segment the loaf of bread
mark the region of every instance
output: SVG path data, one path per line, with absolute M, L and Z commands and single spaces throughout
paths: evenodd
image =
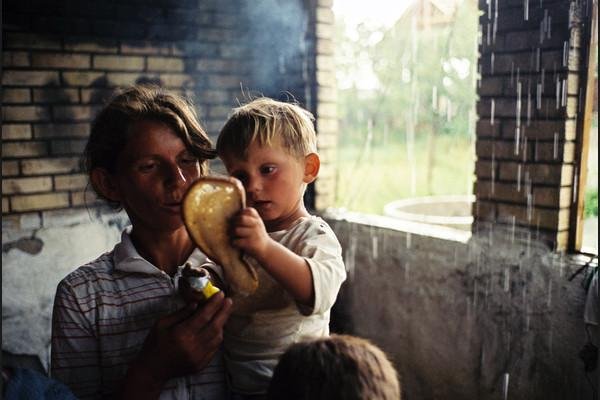
M 210 259 L 222 266 L 225 278 L 231 292 L 244 296 L 254 293 L 258 285 L 257 271 L 242 258 L 242 252 L 231 245 L 230 236 L 228 232 L 230 218 L 245 206 L 245 193 L 242 185 L 239 180 L 229 177 L 206 176 L 201 178 L 192 185 L 183 199 L 182 211 L 184 223 L 193 241 Z

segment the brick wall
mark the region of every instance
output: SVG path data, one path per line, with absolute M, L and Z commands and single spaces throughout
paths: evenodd
M 334 0 L 319 0 L 315 12 L 315 19 L 316 23 L 315 32 L 316 53 L 314 69 L 317 71 L 315 75 L 314 90 L 318 105 L 316 109 L 319 151 L 322 159 L 322 165 L 319 177 L 315 184 L 316 192 L 316 209 L 322 209 L 334 205 L 336 177 L 334 163 L 336 155 L 335 151 L 337 143 L 338 131 L 337 106 L 336 108 L 337 97 L 334 61 L 333 57 L 334 47 L 334 17 L 331 7 Z
M 580 76 L 583 70 L 582 53 L 582 13 L 577 8 L 575 2 L 555 1 L 534 2 L 506 0 L 502 1 L 480 1 L 481 44 L 479 65 L 481 77 L 478 83 L 478 112 L 476 151 L 477 156 L 475 193 L 477 198 L 474 208 L 476 229 L 488 227 L 490 223 L 507 225 L 517 228 L 524 228 L 561 251 L 566 249 L 569 238 L 569 222 L 576 197 L 577 153 Z
M 261 94 L 281 98 L 291 95 L 310 110 L 327 118 L 316 123 L 326 134 L 322 142 L 325 153 L 331 140 L 324 139 L 332 134 L 331 114 L 317 107 L 318 96 L 331 100 L 331 95 L 317 90 L 315 52 L 331 59 L 330 30 L 322 27 L 332 24 L 331 1 L 301 0 L 282 3 L 274 0 L 252 3 L 240 0 L 157 0 L 153 1 L 123 0 L 112 2 L 83 1 L 29 2 L 9 0 L 3 6 L 2 143 L 2 212 L 5 217 L 33 213 L 43 216 L 45 211 L 97 205 L 90 190 L 86 191 L 87 180 L 78 164 L 93 118 L 105 100 L 116 87 L 141 82 L 155 82 L 192 98 L 203 123 L 214 140 L 232 107 L 244 100 L 245 94 Z M 321 36 L 330 44 L 324 46 L 314 42 Z M 331 175 L 326 164 L 323 172 L 325 182 Z M 331 64 L 322 67 L 331 72 Z

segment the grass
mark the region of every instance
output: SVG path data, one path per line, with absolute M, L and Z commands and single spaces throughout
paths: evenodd
M 428 144 L 426 140 L 415 141 L 414 150 L 409 153 L 405 143 L 378 144 L 372 147 L 346 146 L 338 146 L 338 178 L 336 206 L 365 213 L 382 214 L 385 204 L 398 199 L 411 197 L 447 194 L 470 194 L 473 188 L 474 174 L 474 153 L 472 144 L 469 138 L 448 135 L 436 137 L 434 152 L 435 156 L 432 160 L 428 159 Z
M 598 189 L 596 188 L 586 190 L 585 194 L 584 207 L 584 218 L 593 217 L 598 217 Z

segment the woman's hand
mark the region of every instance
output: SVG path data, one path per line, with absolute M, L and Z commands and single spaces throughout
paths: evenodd
M 139 354 L 129 369 L 122 388 L 121 399 L 145 399 L 158 398 L 165 382 L 172 378 L 197 372 L 206 367 L 218 349 L 223 337 L 223 327 L 231 312 L 232 302 L 220 292 L 211 297 L 203 307 L 197 309 L 197 304 L 192 303 L 174 313 L 159 319 L 149 333 Z

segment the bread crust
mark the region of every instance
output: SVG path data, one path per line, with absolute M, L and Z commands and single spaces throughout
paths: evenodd
M 254 292 L 258 286 L 258 276 L 254 267 L 244 260 L 242 252 L 238 249 L 232 246 L 229 233 L 229 219 L 245 206 L 245 192 L 240 181 L 233 177 L 217 176 L 206 176 L 199 179 L 191 185 L 182 202 L 183 221 L 194 243 L 212 260 L 222 266 L 226 281 L 232 292 L 245 296 Z

